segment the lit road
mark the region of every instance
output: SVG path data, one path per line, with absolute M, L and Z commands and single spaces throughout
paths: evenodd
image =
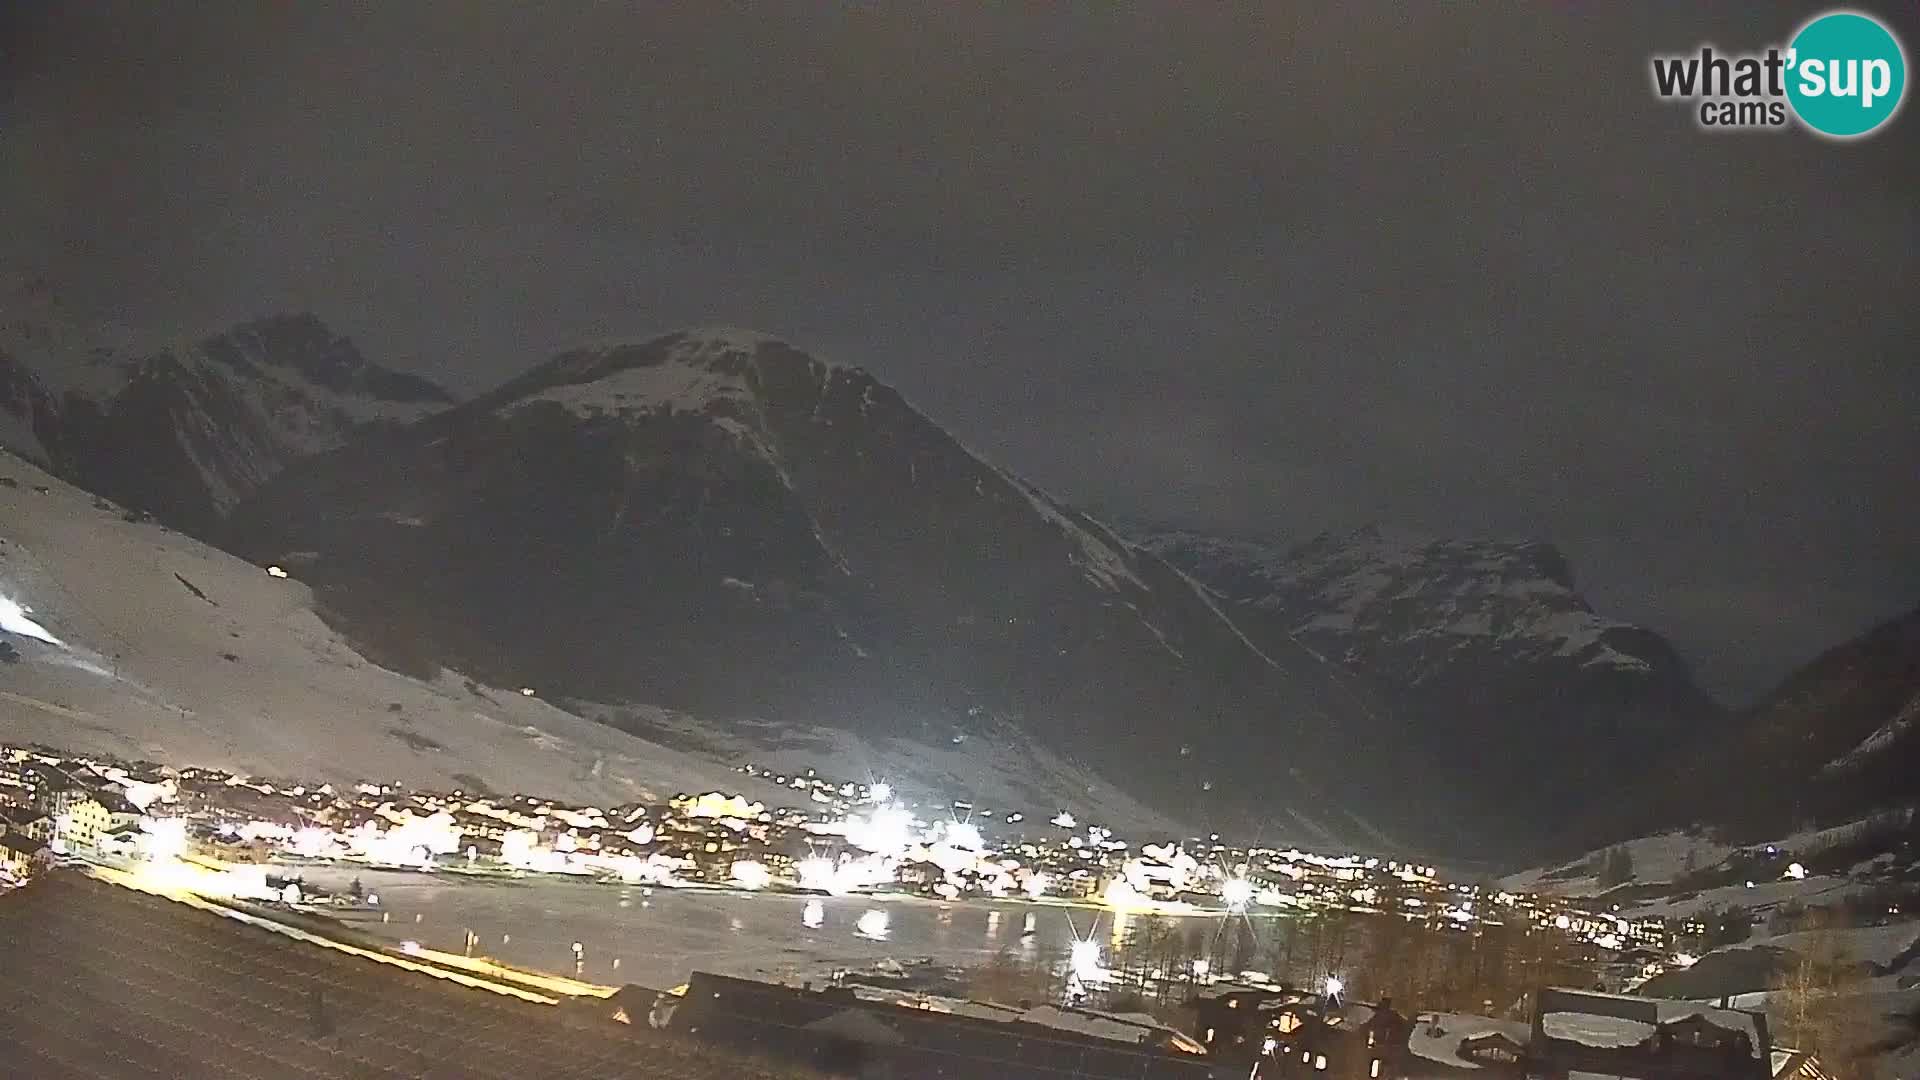
M 598 984 L 634 983 L 659 988 L 680 984 L 695 969 L 762 978 L 823 978 L 835 968 L 864 967 L 886 957 L 907 961 L 922 957 L 953 964 L 984 964 L 1003 948 L 1026 959 L 1065 955 L 1075 932 L 1085 937 L 1095 926 L 1103 944 L 1114 938 L 1115 914 L 1102 910 L 1009 902 L 943 903 L 916 899 L 828 898 L 734 892 L 673 890 L 538 879 L 494 881 L 339 867 L 286 868 L 322 888 L 341 892 L 356 875 L 380 900 L 381 916 L 351 918 L 352 925 L 397 942 L 411 939 L 430 949 L 461 953 L 469 930 L 478 936 L 476 952 L 514 966 L 567 975 L 574 973 L 573 942 L 583 945 L 580 977 Z

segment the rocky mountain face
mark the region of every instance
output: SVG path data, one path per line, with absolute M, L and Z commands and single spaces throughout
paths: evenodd
M 1487 793 L 1486 810 L 1544 841 L 1581 826 L 1585 802 L 1695 738 L 1720 715 L 1668 642 L 1651 631 L 1597 614 L 1576 589 L 1567 558 L 1548 544 L 1399 537 L 1369 528 L 1292 547 L 1166 531 L 1142 533 L 1141 544 L 1216 589 L 1262 644 L 1290 639 L 1386 690 L 1396 709 L 1410 720 L 1401 737 L 1449 782 Z
M 502 685 L 528 685 L 549 699 L 653 703 L 711 719 L 755 719 L 964 743 L 1008 725 L 1190 821 L 1261 822 L 1267 836 L 1383 844 L 1371 828 L 1431 819 L 1411 792 L 1384 714 L 1358 682 L 1281 635 L 1256 641 L 1214 595 L 1159 559 L 971 453 L 873 377 L 746 332 L 707 331 L 569 352 L 478 398 L 404 428 L 373 432 L 288 468 L 235 507 L 226 542 L 257 560 L 281 562 L 321 593 L 335 621 L 388 663 L 453 666 Z
M 1795 672 L 1756 707 L 1729 720 L 1720 738 L 1699 748 L 1666 793 L 1692 819 L 1736 825 L 1743 831 L 1791 828 L 1849 820 L 1876 812 L 1920 803 L 1920 632 L 1919 607 L 1826 652 Z
M 31 284 L 14 289 L 0 312 L 0 442 L 71 482 L 201 536 L 213 532 L 227 509 L 295 459 L 342 444 L 366 424 L 404 423 L 452 403 L 449 394 L 428 381 L 379 367 L 311 315 L 284 315 L 252 321 L 192 344 L 142 350 L 71 321 L 46 288 Z

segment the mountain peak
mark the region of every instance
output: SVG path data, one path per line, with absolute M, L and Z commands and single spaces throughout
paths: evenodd
M 488 395 L 487 402 L 497 410 L 512 412 L 544 403 L 555 404 L 582 418 L 683 413 L 731 415 L 766 391 L 771 382 L 789 383 L 796 377 L 817 388 L 839 375 L 866 377 L 863 371 L 821 360 L 772 335 L 733 327 L 705 327 L 678 331 L 643 341 L 606 340 L 570 349 Z
M 435 383 L 421 377 L 390 370 L 366 360 L 351 339 L 337 334 L 318 317 L 308 312 L 290 312 L 250 320 L 202 341 L 199 347 L 208 359 L 246 373 L 256 373 L 261 366 L 294 372 L 312 385 L 337 394 L 358 395 L 386 402 L 431 405 L 451 405 L 454 397 Z

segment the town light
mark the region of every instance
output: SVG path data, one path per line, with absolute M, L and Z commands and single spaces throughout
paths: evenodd
M 1243 911 L 1253 899 L 1255 891 L 1254 886 L 1245 879 L 1236 877 L 1228 880 L 1222 884 L 1221 897 L 1231 911 Z
M 961 850 L 979 850 L 984 847 L 984 840 L 978 827 L 969 823 L 957 822 L 948 824 L 945 831 L 948 844 Z
M 1070 956 L 1070 966 L 1073 974 L 1082 981 L 1094 981 L 1101 977 L 1099 944 L 1092 940 L 1077 940 L 1071 945 Z
M 736 861 L 732 866 L 731 876 L 735 883 L 746 889 L 757 890 L 766 888 L 771 882 L 771 873 L 765 865 L 754 861 Z
M 865 819 L 854 818 L 847 824 L 846 835 L 849 842 L 876 854 L 895 856 L 903 854 L 912 841 L 910 815 L 904 810 L 890 805 L 877 808 Z
M 147 818 L 141 821 L 143 832 L 140 845 L 150 859 L 160 860 L 177 858 L 186 850 L 188 833 L 184 819 L 172 818 L 157 819 Z

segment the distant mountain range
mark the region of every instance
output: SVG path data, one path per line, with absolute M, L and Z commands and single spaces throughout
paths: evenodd
M 1370 804 L 1333 767 L 1381 734 L 1364 697 L 1309 651 L 1287 642 L 1256 644 L 1206 589 L 1087 518 L 974 455 L 865 371 L 827 364 L 779 342 L 738 331 L 702 331 L 569 352 L 484 395 L 408 427 L 375 433 L 291 467 L 235 508 L 225 539 L 234 549 L 287 564 L 365 637 L 406 642 L 432 662 L 593 702 L 647 701 L 715 720 L 761 719 L 961 742 L 1012 729 L 1085 762 L 1155 803 L 1196 817 L 1241 823 L 1258 810 L 1292 837 L 1365 838 L 1368 820 L 1395 821 L 1403 804 Z
M 1403 720 L 1401 738 L 1445 778 L 1494 795 L 1482 803 L 1496 816 L 1523 806 L 1542 828 L 1533 841 L 1558 841 L 1584 820 L 1583 802 L 1696 740 L 1722 716 L 1669 643 L 1651 631 L 1597 614 L 1576 589 L 1566 556 L 1546 543 L 1434 539 L 1367 528 L 1345 535 L 1324 535 L 1297 546 L 1143 529 L 1140 543 L 1219 591 L 1257 640 L 1294 640 L 1380 689 Z
M 1825 652 L 1788 677 L 1758 704 L 1733 716 L 1708 739 L 1643 786 L 1653 813 L 1633 825 L 1691 819 L 1729 826 L 1736 837 L 1748 838 L 1768 832 L 1855 820 L 1888 809 L 1920 805 L 1920 607 Z
M 1159 529 L 1112 529 L 973 454 L 879 380 L 754 333 L 711 329 L 571 350 L 470 401 L 372 362 L 310 315 L 264 318 L 180 347 L 136 349 L 75 328 L 48 297 L 30 292 L 0 317 L 0 440 L 68 480 L 259 562 L 278 562 L 316 589 L 320 612 L 381 664 L 431 677 L 444 665 L 498 686 L 524 686 L 618 726 L 656 705 L 723 730 L 843 731 L 928 745 L 1036 745 L 1076 766 L 1186 822 L 1258 829 L 1267 838 L 1458 853 L 1531 850 L 1618 826 L 1592 812 L 1633 777 L 1746 731 L 1698 689 L 1673 649 L 1655 633 L 1597 614 L 1576 590 L 1566 559 L 1548 544 L 1405 538 L 1368 530 L 1293 546 Z M 1851 740 L 1865 763 L 1908 738 L 1897 709 Z M 1693 813 L 1648 794 L 1648 813 Z
M 53 293 L 30 281 L 0 298 L 0 441 L 82 487 L 126 505 L 160 514 L 178 527 L 203 534 L 213 530 L 229 508 L 293 460 L 340 445 L 365 425 L 404 423 L 452 404 L 452 396 L 427 380 L 386 369 L 365 360 L 351 343 L 310 315 L 284 315 L 249 322 L 202 340 L 155 349 L 135 349 L 70 319 Z

